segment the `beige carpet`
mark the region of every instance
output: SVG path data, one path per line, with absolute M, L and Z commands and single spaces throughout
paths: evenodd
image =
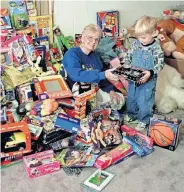
M 116 173 L 116 176 L 111 182 L 103 191 L 106 192 L 171 192 L 184 192 L 184 122 L 181 130 L 180 139 L 178 147 L 175 152 L 155 147 L 155 151 L 150 155 L 143 158 L 141 158 L 135 155 L 127 160 L 120 163 L 120 164 L 109 167 L 107 170 Z M 40 177 L 33 179 L 28 179 L 28 178 L 21 163 L 2 170 L 1 173 L 2 176 L 1 185 L 2 192 L 82 192 L 86 190 L 81 187 L 80 183 L 84 180 L 96 170 L 95 168 L 85 168 L 82 172 L 78 177 L 74 176 L 67 176 L 63 170 L 53 174 Z M 169 115 L 170 116 L 174 116 L 184 120 L 184 111 L 179 110 Z

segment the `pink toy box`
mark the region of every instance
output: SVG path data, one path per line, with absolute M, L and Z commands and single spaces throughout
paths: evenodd
M 49 174 L 56 171 L 60 170 L 60 163 L 59 161 L 54 159 L 54 155 L 52 150 L 47 150 L 49 151 L 46 151 L 38 153 L 23 157 L 23 161 L 24 167 L 27 173 L 29 178 L 33 178 L 48 174 Z

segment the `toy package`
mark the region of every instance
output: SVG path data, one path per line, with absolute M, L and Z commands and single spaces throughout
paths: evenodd
M 35 37 L 35 31 L 34 27 L 31 26 L 25 29 L 21 29 L 16 31 L 16 34 L 19 35 L 24 35 L 29 36 L 33 38 Z
M 29 17 L 29 24 L 35 28 L 36 37 L 44 36 L 48 36 L 49 38 L 49 43 L 51 44 L 53 43 L 53 39 L 52 22 L 52 16 L 50 15 L 46 15 L 42 16 L 39 16 Z
M 29 18 L 28 20 L 28 15 L 25 3 L 25 1 L 21 0 L 16 0 L 12 1 L 9 1 L 9 5 L 11 20 L 13 27 L 15 27 L 15 29 L 20 29 L 28 27 L 28 22 Z
M 36 0 L 26 0 L 26 5 L 29 17 L 30 16 L 37 16 L 36 4 Z
M 109 37 L 114 36 L 119 33 L 119 12 L 117 11 L 106 11 L 102 12 L 97 12 L 97 23 L 101 28 L 103 33 L 103 37 L 109 36 L 111 36 Z
M 13 62 L 12 49 L 8 47 L 2 47 L 0 51 L 1 55 L 1 65 L 4 66 L 8 66 L 13 65 Z
M 150 136 L 153 140 L 155 145 L 173 151 L 177 148 L 179 136 L 179 133 L 182 122 L 182 120 L 174 118 L 167 118 L 163 116 L 162 117 L 164 118 L 160 118 L 161 116 L 157 117 L 154 117 L 150 119 L 150 123 L 148 132 L 148 136 Z
M 54 39 L 61 54 L 62 53 L 64 55 L 66 51 L 72 47 L 76 46 L 75 45 L 75 43 L 72 36 L 69 36 L 65 37 L 62 33 L 59 27 L 58 26 L 54 26 L 53 30 L 54 34 Z
M 63 78 L 59 75 L 52 75 L 54 76 L 41 77 L 35 78 L 33 79 L 36 92 L 37 97 L 38 95 L 39 100 L 42 100 L 50 98 L 52 99 L 55 98 L 55 99 L 60 98 L 65 98 L 73 96 L 68 86 Z
M 59 50 L 56 43 L 55 43 L 51 46 L 50 51 L 51 60 L 53 64 L 60 63 L 63 58 L 63 54 L 60 52 L 59 51 Z
M 0 28 L 1 30 L 10 29 L 12 28 L 10 18 L 8 13 L 8 9 L 4 8 L 0 9 L 0 18 L 1 16 Z
M 93 154 L 93 146 L 82 146 L 78 145 L 76 146 L 67 148 L 62 150 L 62 151 L 59 155 L 57 159 L 60 159 L 60 162 L 62 166 L 71 167 L 89 167 L 93 166 L 98 155 Z
M 8 29 L 10 30 L 1 30 L 0 37 L 1 41 L 0 42 L 0 46 L 2 47 L 6 47 L 9 46 L 5 44 L 10 38 L 11 40 L 11 38 L 16 36 L 16 32 L 12 29 Z
M 30 58 L 31 57 L 29 47 L 30 47 L 32 42 L 30 38 L 30 37 L 22 35 L 18 35 L 18 36 L 13 37 L 7 41 L 4 45 L 9 47 L 12 48 L 13 56 L 14 65 L 17 69 L 21 71 L 25 68 L 29 66 L 28 62 L 27 64 L 28 58 Z
M 91 90 L 90 90 L 81 94 L 76 96 L 75 99 L 75 107 L 74 109 L 75 117 L 78 118 L 82 119 L 86 117 L 86 115 L 88 115 L 92 110 L 96 108 L 96 91 L 97 90 L 93 89 Z
M 45 60 L 48 61 L 50 60 L 49 45 L 49 37 L 47 36 L 40 36 L 42 37 L 37 37 L 33 39 L 33 44 L 36 46 L 44 45 L 46 48 Z
M 81 186 L 88 190 L 89 191 L 102 191 L 110 182 L 115 176 L 115 174 L 105 171 L 97 170 L 83 182 L 82 181 Z
M 55 128 L 59 129 L 57 128 L 59 128 L 64 130 L 68 132 L 74 133 L 74 134 L 78 133 L 80 126 L 80 120 L 76 118 L 73 118 L 65 114 L 61 113 L 60 112 L 57 116 L 55 123 Z
M 75 44 L 77 48 L 81 43 L 82 34 L 75 34 Z
M 33 95 L 31 87 L 31 84 L 29 83 L 25 83 L 27 84 L 24 84 L 17 86 L 16 91 L 18 98 L 20 104 L 25 103 L 23 102 L 33 101 Z
M 102 170 L 106 168 L 118 160 L 125 156 L 131 152 L 132 152 L 132 146 L 126 142 L 123 142 L 123 143 L 119 145 L 113 149 L 99 157 L 97 159 L 94 165 L 95 167 L 100 169 Z
M 44 175 L 52 173 L 56 171 L 60 170 L 60 163 L 58 160 L 54 160 L 54 154 L 52 150 L 47 150 L 49 151 L 46 151 L 30 155 L 23 157 L 23 161 L 24 167 L 26 171 L 29 178 L 33 178 Z
M 21 163 L 22 161 L 23 156 L 24 155 L 21 154 L 17 155 L 6 157 L 1 158 L 1 169 L 3 169 L 9 167 L 18 163 Z
M 4 157 L 17 155 L 27 153 L 31 151 L 31 138 L 27 123 L 23 122 L 20 122 L 16 123 L 12 123 L 6 124 L 1 126 L 1 157 Z

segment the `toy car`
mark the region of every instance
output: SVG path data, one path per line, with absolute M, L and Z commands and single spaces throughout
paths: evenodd
M 13 135 L 9 137 L 7 142 L 5 144 L 4 150 L 5 150 L 4 152 L 8 151 L 9 148 L 10 150 L 10 148 L 18 151 L 24 149 L 25 149 L 26 145 L 26 137 L 24 133 L 22 132 L 15 132 L 12 134 Z

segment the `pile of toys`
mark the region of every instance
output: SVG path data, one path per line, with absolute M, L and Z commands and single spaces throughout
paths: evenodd
M 74 42 L 71 36 L 65 37 L 58 27 L 54 27 L 55 43 L 53 43 L 52 34 L 52 16 L 35 16 L 36 12 L 36 8 L 34 2 L 31 7 L 30 1 L 25 1 L 17 0 L 9 2 L 10 10 L 10 18 L 7 9 L 1 9 L 1 19 L 4 23 L 1 26 L 1 71 L 2 77 L 0 81 L 1 105 L 0 117 L 1 125 L 1 168 L 23 161 L 23 165 L 29 177 L 33 178 L 60 170 L 61 167 L 68 173 L 73 170 L 76 174 L 80 173 L 82 167 L 89 167 L 94 166 L 102 170 L 110 166 L 118 163 L 126 159 L 135 154 L 142 157 L 153 152 L 153 144 L 172 150 L 176 148 L 181 121 L 174 119 L 152 118 L 147 136 L 133 129 L 124 125 L 122 114 L 116 110 L 112 110 L 109 103 L 102 104 L 99 108 L 96 108 L 96 88 L 80 94 L 74 97 L 65 80 L 61 75 L 57 75 L 55 64 L 62 61 L 62 56 L 70 47 L 74 46 Z

